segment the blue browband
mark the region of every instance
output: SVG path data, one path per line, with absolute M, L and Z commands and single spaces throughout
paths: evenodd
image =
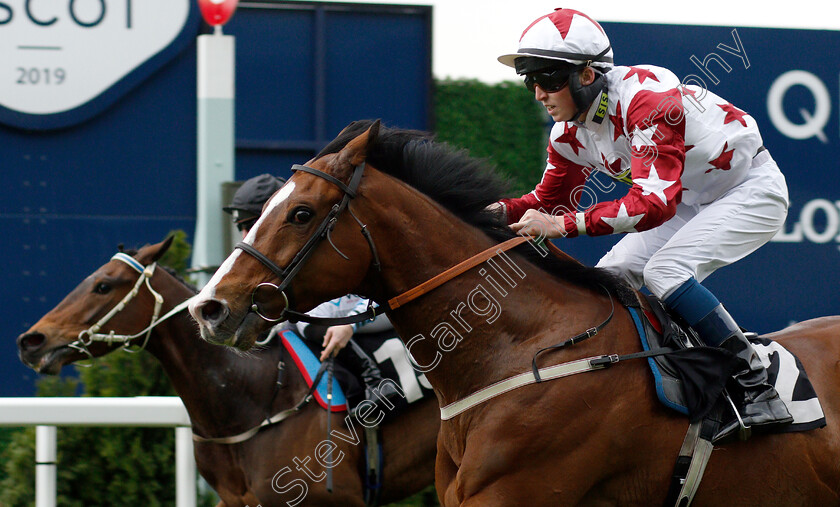
M 129 265 L 139 273 L 143 273 L 145 267 L 132 257 L 122 252 L 118 252 L 112 256 L 111 260 L 119 260 Z

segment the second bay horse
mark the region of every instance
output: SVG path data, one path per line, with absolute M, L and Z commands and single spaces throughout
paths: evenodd
M 334 478 L 333 493 L 327 492 L 324 471 L 313 455 L 327 434 L 327 412 L 312 402 L 280 423 L 267 427 L 239 444 L 195 442 L 195 457 L 199 472 L 221 497 L 220 507 L 264 507 L 294 504 L 325 506 L 365 506 L 362 471 L 365 439 L 364 428 L 352 419 L 358 442 L 353 443 L 333 437 L 335 462 L 342 452 L 345 456 L 333 469 Z M 297 405 L 309 390 L 294 362 L 286 354 L 282 388 L 275 388 L 283 346 L 277 338 L 263 349 L 245 354 L 201 341 L 195 323 L 185 310 L 154 327 L 145 348 L 160 362 L 189 413 L 194 434 L 210 438 L 237 435 L 256 427 L 267 417 Z M 17 339 L 21 360 L 41 373 L 58 373 L 62 366 L 89 356 L 69 345 L 118 304 L 138 281 L 138 272 L 122 261 L 112 260 L 87 277 L 62 302 Z M 433 482 L 435 446 L 439 420 L 435 401 L 428 399 L 413 403 L 407 411 L 380 426 L 383 449 L 383 480 L 379 501 L 385 504 L 411 495 Z M 102 331 L 130 335 L 140 332 L 150 321 L 154 305 L 152 294 L 142 286 L 137 295 L 105 324 Z M 195 290 L 158 266 L 148 284 L 163 297 L 163 313 L 195 295 Z M 141 248 L 133 258 L 141 266 L 151 266 L 168 248 L 170 240 Z M 86 347 L 94 358 L 117 350 L 121 347 L 100 342 Z M 345 423 L 346 413 L 332 413 L 331 428 L 353 435 Z M 143 334 L 131 342 L 137 346 L 145 340 Z

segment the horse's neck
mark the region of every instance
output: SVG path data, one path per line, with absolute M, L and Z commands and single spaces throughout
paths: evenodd
M 476 273 L 482 268 L 476 268 L 389 314 L 401 337 L 415 340 L 410 352 L 420 366 L 433 368 L 425 374 L 436 388 L 449 387 L 450 391 L 443 390 L 447 402 L 451 402 L 467 393 L 488 385 L 488 374 L 493 382 L 528 370 L 534 351 L 555 344 L 597 325 L 609 316 L 610 304 L 606 297 L 582 288 L 558 282 L 542 271 L 512 255 L 514 261 L 525 277 L 517 280 L 512 270 L 508 273 L 517 286 L 504 285 L 503 277 L 496 274 L 481 276 Z M 590 344 L 582 344 L 569 353 L 579 356 Z M 552 360 L 564 361 L 562 352 Z M 487 280 L 492 275 L 498 286 Z
M 270 404 L 290 404 L 289 400 L 283 399 L 303 390 L 302 382 L 289 372 L 285 376 L 289 384 L 275 395 L 275 387 L 280 345 L 274 345 L 271 350 L 261 351 L 248 355 L 241 355 L 227 347 L 212 345 L 201 339 L 189 314 L 184 311 L 176 315 L 156 328 L 148 346 L 149 352 L 158 359 L 177 393 L 182 399 L 196 429 L 206 436 L 217 436 L 244 430 L 259 423 L 272 408 Z
M 389 314 L 395 327 L 411 346 L 411 355 L 424 367 L 435 365 L 426 375 L 432 383 L 447 399 L 486 385 L 487 373 L 518 373 L 529 365 L 533 352 L 554 338 L 558 342 L 596 325 L 609 314 L 610 305 L 606 296 L 555 278 L 517 254 L 505 253 L 462 274 Z M 393 205 L 400 198 L 389 200 L 388 211 L 382 219 L 390 229 L 375 235 L 383 267 L 380 287 L 370 289 L 381 301 L 385 301 L 431 278 L 493 245 L 493 240 L 427 199 L 412 199 L 412 207 L 401 210 Z M 411 230 L 404 230 L 405 217 L 410 217 Z M 512 347 L 519 342 L 529 342 L 527 347 Z
M 384 223 L 384 229 L 371 230 L 382 265 L 382 276 L 376 273 L 372 284 L 365 283 L 361 290 L 378 300 L 382 301 L 413 288 L 467 258 L 466 252 L 478 253 L 493 244 L 482 232 L 468 226 L 454 215 L 445 211 L 442 206 L 392 177 L 385 176 L 390 183 L 376 187 L 368 201 L 372 214 L 378 217 L 377 221 Z M 434 238 L 435 243 L 445 248 L 428 249 L 429 238 Z M 411 205 L 394 205 L 411 201 Z

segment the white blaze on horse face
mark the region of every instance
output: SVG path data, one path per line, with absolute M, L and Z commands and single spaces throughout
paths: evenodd
M 281 188 L 269 202 L 253 227 L 251 228 L 243 241 L 245 243 L 252 246 L 258 232 L 260 226 L 271 211 L 285 201 L 293 191 L 295 187 L 295 182 L 288 182 Z
M 195 302 L 213 299 L 215 296 L 216 287 L 221 281 L 231 270 L 236 260 L 242 252 L 240 249 L 235 249 L 216 271 L 207 284 L 200 292 Z M 250 230 L 243 242 L 252 246 L 259 227 L 262 223 L 265 217 L 275 208 L 288 198 L 295 186 L 295 182 L 289 182 L 281 188 L 279 192 L 270 200 L 268 205 L 255 224 Z M 192 309 L 193 304 L 189 305 Z

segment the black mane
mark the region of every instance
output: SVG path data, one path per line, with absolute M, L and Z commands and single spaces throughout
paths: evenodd
M 457 149 L 445 143 L 435 141 L 431 133 L 413 130 L 394 129 L 381 126 L 377 137 L 368 149 L 367 160 L 376 168 L 399 179 L 433 199 L 463 220 L 479 229 L 496 241 L 501 242 L 517 236 L 504 222 L 499 214 L 486 211 L 486 206 L 508 195 L 510 186 L 487 161 L 471 157 L 466 150 Z M 597 290 L 602 286 L 626 304 L 635 300 L 635 294 L 624 281 L 604 270 L 557 258 L 553 256 L 541 257 L 531 246 L 523 245 L 515 249 L 529 261 L 556 276 L 577 285 Z M 375 121 L 361 120 L 352 123 L 335 139 L 322 149 L 316 158 L 339 151 L 350 141 L 367 130 Z

